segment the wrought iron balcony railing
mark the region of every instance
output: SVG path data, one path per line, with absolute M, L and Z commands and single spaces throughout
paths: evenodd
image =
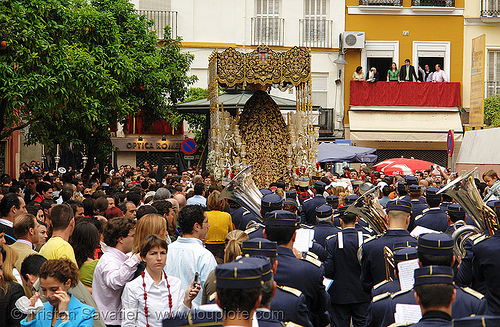
M 333 22 L 332 20 L 318 19 L 299 19 L 299 42 L 300 46 L 310 47 L 327 48 L 332 48 L 332 38 Z
M 145 15 L 149 19 L 155 20 L 152 29 L 156 31 L 158 39 L 164 39 L 164 30 L 165 26 L 169 26 L 171 29 L 172 38 L 175 39 L 177 38 L 177 11 L 171 11 L 149 10 L 137 10 L 138 14 Z
M 421 7 L 419 6 L 426 7 L 455 7 L 455 0 L 412 0 L 412 6 Z
M 256 45 L 265 44 L 271 46 L 283 46 L 284 42 L 284 19 L 276 17 L 252 17 L 251 21 L 252 45 Z
M 500 17 L 500 0 L 482 0 L 481 3 L 481 16 L 484 17 Z
M 402 1 L 400 0 L 359 0 L 359 5 L 381 6 L 400 6 L 402 5 Z

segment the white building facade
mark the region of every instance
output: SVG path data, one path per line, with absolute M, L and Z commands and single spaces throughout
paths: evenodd
M 331 137 L 342 137 L 343 122 L 343 75 L 333 61 L 337 59 L 340 33 L 344 32 L 345 22 L 345 1 L 321 0 L 174 0 L 168 1 L 152 0 L 132 0 L 136 7 L 140 12 L 149 16 L 159 23 L 172 26 L 173 33 L 182 38 L 183 49 L 195 56 L 190 73 L 197 76 L 198 80 L 194 87 L 208 88 L 208 58 L 215 49 L 222 50 L 231 46 L 239 51 L 253 51 L 259 44 L 266 44 L 276 51 L 285 51 L 294 46 L 310 47 L 312 56 L 313 105 L 321 107 L 321 118 L 319 122 L 323 129 L 331 131 Z M 271 94 L 277 96 L 295 100 L 295 94 L 272 89 Z

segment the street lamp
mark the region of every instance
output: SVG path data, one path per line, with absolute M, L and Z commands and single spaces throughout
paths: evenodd
M 348 64 L 346 60 L 344 59 L 344 55 L 343 53 L 339 51 L 338 56 L 338 58 L 332 62 L 335 63 L 337 65 L 339 73 L 339 80 L 341 77 L 341 70 L 344 66 Z

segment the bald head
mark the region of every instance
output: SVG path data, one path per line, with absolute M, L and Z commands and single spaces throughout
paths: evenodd
M 175 195 L 174 198 L 177 202 L 180 210 L 184 207 L 185 207 L 187 203 L 186 204 L 186 199 L 184 195 L 178 193 L 178 194 Z
M 176 212 L 179 212 L 179 205 L 178 201 L 174 198 L 170 198 L 165 201 L 167 201 L 171 203 L 173 208 Z

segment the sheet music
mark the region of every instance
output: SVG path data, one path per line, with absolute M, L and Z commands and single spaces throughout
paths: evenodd
M 306 229 L 302 228 L 297 230 L 296 239 L 293 246 L 296 249 L 302 252 L 305 252 L 310 251 L 309 250 L 312 245 L 312 241 L 314 238 L 314 230 L 312 229 Z
M 414 270 L 418 268 L 419 268 L 418 261 L 418 259 L 412 259 L 414 260 L 403 261 L 398 263 L 397 268 L 398 266 L 398 273 L 400 285 L 401 290 L 405 290 L 413 288 L 414 280 Z
M 396 303 L 395 322 L 398 323 L 416 323 L 420 320 L 422 316 L 420 306 L 418 305 L 402 304 L 398 303 L 397 305 Z
M 422 234 L 429 233 L 440 233 L 440 232 L 424 227 L 420 226 L 416 226 L 411 233 L 411 236 L 416 237 L 417 237 Z
M 328 291 L 331 286 L 331 285 L 333 282 L 333 280 L 328 278 L 324 277 L 323 282 L 324 287 L 325 285 L 325 290 Z

